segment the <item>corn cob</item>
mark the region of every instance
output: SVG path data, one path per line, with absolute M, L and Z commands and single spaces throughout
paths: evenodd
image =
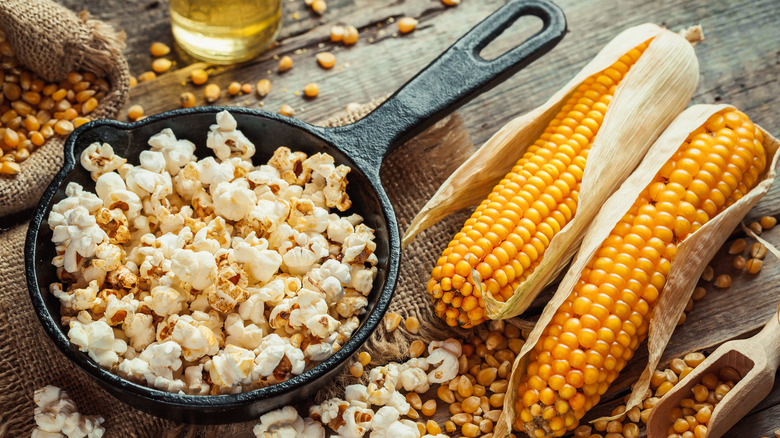
M 581 274 L 580 279 L 567 299 L 560 307 L 530 354 L 529 365 L 517 388 L 515 428 L 526 430 L 531 437 L 561 436 L 569 430 L 573 430 L 587 411 L 597 403 L 647 334 L 650 316 L 664 286 L 679 243 L 748 192 L 756 183 L 766 164 L 766 152 L 763 145 L 763 135 L 742 112 L 725 110 L 711 116 L 703 126 L 692 132 L 676 153 L 662 168 L 607 237 Z
M 433 299 L 436 313 L 451 326 L 472 327 L 486 321 L 485 304 L 482 295 L 485 289 L 501 302 L 509 299 L 517 288 L 538 266 L 550 241 L 576 214 L 579 189 L 589 150 L 602 122 L 616 88 L 650 43 L 645 42 L 624 55 L 609 68 L 588 78 L 578 87 L 539 138 L 479 206 L 444 251 L 432 273 L 427 288 Z M 475 283 L 473 271 L 477 272 L 479 285 Z

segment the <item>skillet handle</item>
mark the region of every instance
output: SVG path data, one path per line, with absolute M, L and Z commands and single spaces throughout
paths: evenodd
M 562 39 L 566 31 L 565 15 L 556 5 L 547 0 L 511 0 L 473 28 L 366 117 L 352 124 L 334 128 L 319 128 L 320 134 L 332 143 L 342 149 L 367 170 L 378 173 L 382 160 L 388 151 L 403 143 L 478 95 L 492 88 L 549 51 Z M 479 56 L 479 52 L 521 17 L 530 15 L 540 18 L 544 28 L 529 39 L 498 57 L 489 61 Z

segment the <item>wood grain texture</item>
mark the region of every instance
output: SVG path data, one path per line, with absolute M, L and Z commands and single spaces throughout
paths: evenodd
M 301 119 L 311 122 L 321 121 L 353 102 L 366 102 L 394 91 L 480 20 L 505 2 L 501 0 L 464 0 L 459 7 L 447 8 L 438 0 L 397 0 L 385 3 L 374 0 L 328 0 L 328 12 L 321 18 L 307 10 L 302 0 L 284 0 L 284 22 L 279 45 L 254 60 L 237 66 L 211 68 L 211 79 L 225 90 L 231 81 L 255 83 L 263 77 L 272 80 L 272 92 L 261 101 L 255 94 L 218 100 L 217 104 L 259 107 L 276 112 L 284 102 L 293 106 Z M 700 82 L 692 103 L 731 103 L 769 131 L 780 135 L 780 31 L 780 4 L 775 0 L 704 0 L 678 1 L 558 0 L 569 21 L 569 34 L 552 52 L 507 81 L 463 107 L 460 111 L 474 144 L 481 144 L 507 121 L 542 103 L 569 79 L 619 31 L 642 22 L 655 22 L 676 30 L 696 23 L 704 26 L 706 41 L 695 46 L 700 65 Z M 769 254 L 759 275 L 736 273 L 726 252 L 720 251 L 713 262 L 716 272 L 733 274 L 733 286 L 721 291 L 706 283 L 707 297 L 697 302 L 686 323 L 675 331 L 662 363 L 691 351 L 710 351 L 727 340 L 754 335 L 772 313 L 780 296 L 777 284 L 780 277 L 780 263 Z M 173 44 L 165 0 L 59 0 L 76 11 L 83 9 L 127 32 L 127 56 L 133 75 L 150 69 L 149 44 L 160 40 L 175 48 L 170 56 L 180 68 L 194 62 Z M 140 103 L 149 114 L 177 108 L 179 93 L 193 91 L 200 105 L 203 101 L 202 87 L 195 87 L 187 81 L 190 65 L 133 88 L 129 104 Z M 745 437 L 771 436 L 780 426 L 780 385 L 776 384 L 769 396 L 726 436 Z M 626 394 L 648 360 L 644 345 L 588 418 L 595 418 L 612 410 Z M 360 29 L 360 41 L 350 48 L 328 42 L 329 26 L 341 23 L 353 24 Z M 764 215 L 780 216 L 780 188 L 775 186 L 745 219 L 749 222 Z M 416 33 L 397 37 L 397 25 L 389 22 L 407 14 L 420 20 Z M 314 54 L 327 49 L 337 56 L 337 68 L 326 71 L 316 65 Z M 293 94 L 310 81 L 320 84 L 320 96 L 310 101 Z M 509 37 L 497 39 L 490 53 L 497 54 L 516 44 L 516 28 Z M 275 56 L 291 55 L 295 63 L 291 71 L 277 75 Z M 780 226 L 762 236 L 780 247 Z M 533 310 L 540 311 L 547 294 L 542 294 Z

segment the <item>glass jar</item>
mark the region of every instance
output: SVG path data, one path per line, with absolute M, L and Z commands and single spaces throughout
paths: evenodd
M 192 56 L 209 62 L 223 64 L 235 63 L 251 59 L 269 47 L 277 38 L 281 25 L 282 9 L 281 0 L 169 0 L 173 36 L 180 46 Z

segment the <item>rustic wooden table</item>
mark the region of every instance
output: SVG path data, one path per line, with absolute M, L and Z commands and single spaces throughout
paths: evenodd
M 273 82 L 273 92 L 260 103 L 254 93 L 236 98 L 223 97 L 217 104 L 251 106 L 277 112 L 284 103 L 292 105 L 301 119 L 312 122 L 326 119 L 352 102 L 364 103 L 392 92 L 480 20 L 503 4 L 504 0 L 465 0 L 457 7 L 446 7 L 438 0 L 396 0 L 388 3 L 374 0 L 328 0 L 328 10 L 321 18 L 307 9 L 302 0 L 284 0 L 284 24 L 278 46 L 254 60 L 238 66 L 213 68 L 212 79 L 225 90 L 231 81 L 255 83 L 266 76 Z M 693 103 L 732 103 L 775 135 L 780 134 L 780 29 L 780 3 L 775 0 L 702 0 L 676 1 L 556 0 L 568 17 L 569 33 L 552 52 L 491 91 L 475 99 L 460 110 L 474 143 L 479 145 L 507 121 L 541 103 L 574 75 L 603 45 L 625 27 L 652 21 L 675 30 L 701 22 L 707 41 L 696 46 L 702 76 Z M 725 341 L 754 334 L 771 315 L 780 296 L 776 283 L 780 277 L 780 263 L 769 255 L 762 272 L 756 276 L 736 273 L 727 254 L 719 253 L 714 262 L 717 271 L 734 275 L 734 284 L 727 290 L 710 290 L 675 333 L 665 353 L 665 361 L 691 351 L 710 351 Z M 128 33 L 126 55 L 134 76 L 150 69 L 149 45 L 158 40 L 173 46 L 166 0 L 58 0 L 76 11 L 84 9 Z M 200 105 L 203 101 L 202 91 L 186 83 L 194 61 L 174 47 L 177 70 L 132 88 L 129 104 L 140 103 L 149 114 L 177 108 L 179 93 L 194 90 Z M 780 385 L 776 384 L 771 394 L 729 433 L 730 438 L 772 436 L 780 426 Z M 594 412 L 603 413 L 618 404 L 640 372 L 646 359 L 643 347 Z M 360 31 L 360 42 L 348 48 L 328 42 L 330 25 L 339 23 L 354 24 Z M 768 215 L 780 216 L 780 183 L 750 214 L 748 219 Z M 392 21 L 404 16 L 413 16 L 421 20 L 415 33 L 399 36 Z M 337 67 L 327 72 L 317 66 L 313 54 L 328 49 L 337 55 Z M 488 50 L 497 55 L 517 42 L 518 29 L 513 29 L 494 43 Z M 320 84 L 320 96 L 310 101 L 294 93 L 310 81 Z M 276 56 L 289 55 L 295 60 L 293 69 L 283 74 L 276 73 Z M 780 245 L 780 226 L 763 235 L 771 242 Z

